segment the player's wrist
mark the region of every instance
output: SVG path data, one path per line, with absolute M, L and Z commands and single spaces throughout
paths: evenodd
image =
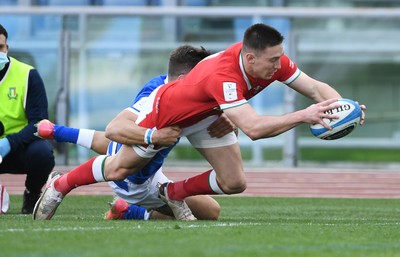
M 153 139 L 153 135 L 155 130 L 153 129 L 148 129 L 145 131 L 144 138 L 144 143 L 147 144 L 154 144 Z

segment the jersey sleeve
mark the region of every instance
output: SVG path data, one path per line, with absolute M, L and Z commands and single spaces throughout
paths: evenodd
M 245 98 L 243 88 L 244 90 L 244 86 L 240 79 L 237 78 L 224 76 L 224 77 L 218 75 L 218 79 L 216 79 L 211 91 L 210 92 L 214 98 L 217 102 L 221 110 L 223 110 L 239 106 L 248 102 Z
M 153 79 L 146 83 L 136 96 L 133 103 L 130 108 L 131 109 L 129 110 L 138 115 L 142 106 L 144 105 L 149 95 L 157 88 L 165 83 L 166 76 L 164 74 Z
M 277 73 L 277 80 L 285 84 L 289 84 L 295 80 L 300 74 L 301 72 L 298 68 L 295 62 L 291 60 L 288 56 L 284 55 L 281 58 L 281 68 Z
M 154 90 L 165 83 L 165 79 L 166 77 L 165 75 L 161 75 L 152 79 L 143 86 L 143 87 L 136 96 L 136 97 L 133 103 L 134 104 L 144 97 L 148 97 Z

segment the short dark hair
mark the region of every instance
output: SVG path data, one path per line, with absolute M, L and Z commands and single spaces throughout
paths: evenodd
M 262 51 L 268 47 L 272 47 L 278 45 L 282 43 L 284 39 L 283 35 L 276 29 L 268 25 L 262 23 L 258 23 L 251 26 L 245 31 L 243 41 L 243 49 L 247 52 L 253 51 L 257 53 Z
M 4 35 L 7 40 L 8 38 L 8 33 L 6 29 L 0 24 L 0 35 Z
M 211 54 L 211 53 L 204 48 L 196 48 L 190 45 L 183 45 L 174 50 L 170 54 L 168 69 L 168 77 L 178 77 L 179 75 L 186 74 L 196 66 L 196 64 Z

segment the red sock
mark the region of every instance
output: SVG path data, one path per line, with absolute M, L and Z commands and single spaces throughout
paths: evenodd
M 64 195 L 68 194 L 71 190 L 75 188 L 83 185 L 87 185 L 97 183 L 93 175 L 92 169 L 92 165 L 94 161 L 97 157 L 93 157 L 88 161 L 84 163 L 67 173 L 62 176 L 54 182 L 54 186 L 56 190 Z
M 212 195 L 224 193 L 219 188 L 219 192 L 215 192 L 210 185 L 210 175 L 213 171 L 215 173 L 212 169 L 199 175 L 186 179 L 182 181 L 175 182 L 168 185 L 168 195 L 170 199 L 175 200 L 182 200 L 189 196 L 198 195 Z M 215 177 L 214 179 L 215 183 L 216 181 Z

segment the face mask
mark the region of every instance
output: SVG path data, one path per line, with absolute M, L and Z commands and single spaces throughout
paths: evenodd
M 7 53 L 1 52 L 0 53 L 0 71 L 4 69 L 5 66 L 9 61 L 7 57 Z

